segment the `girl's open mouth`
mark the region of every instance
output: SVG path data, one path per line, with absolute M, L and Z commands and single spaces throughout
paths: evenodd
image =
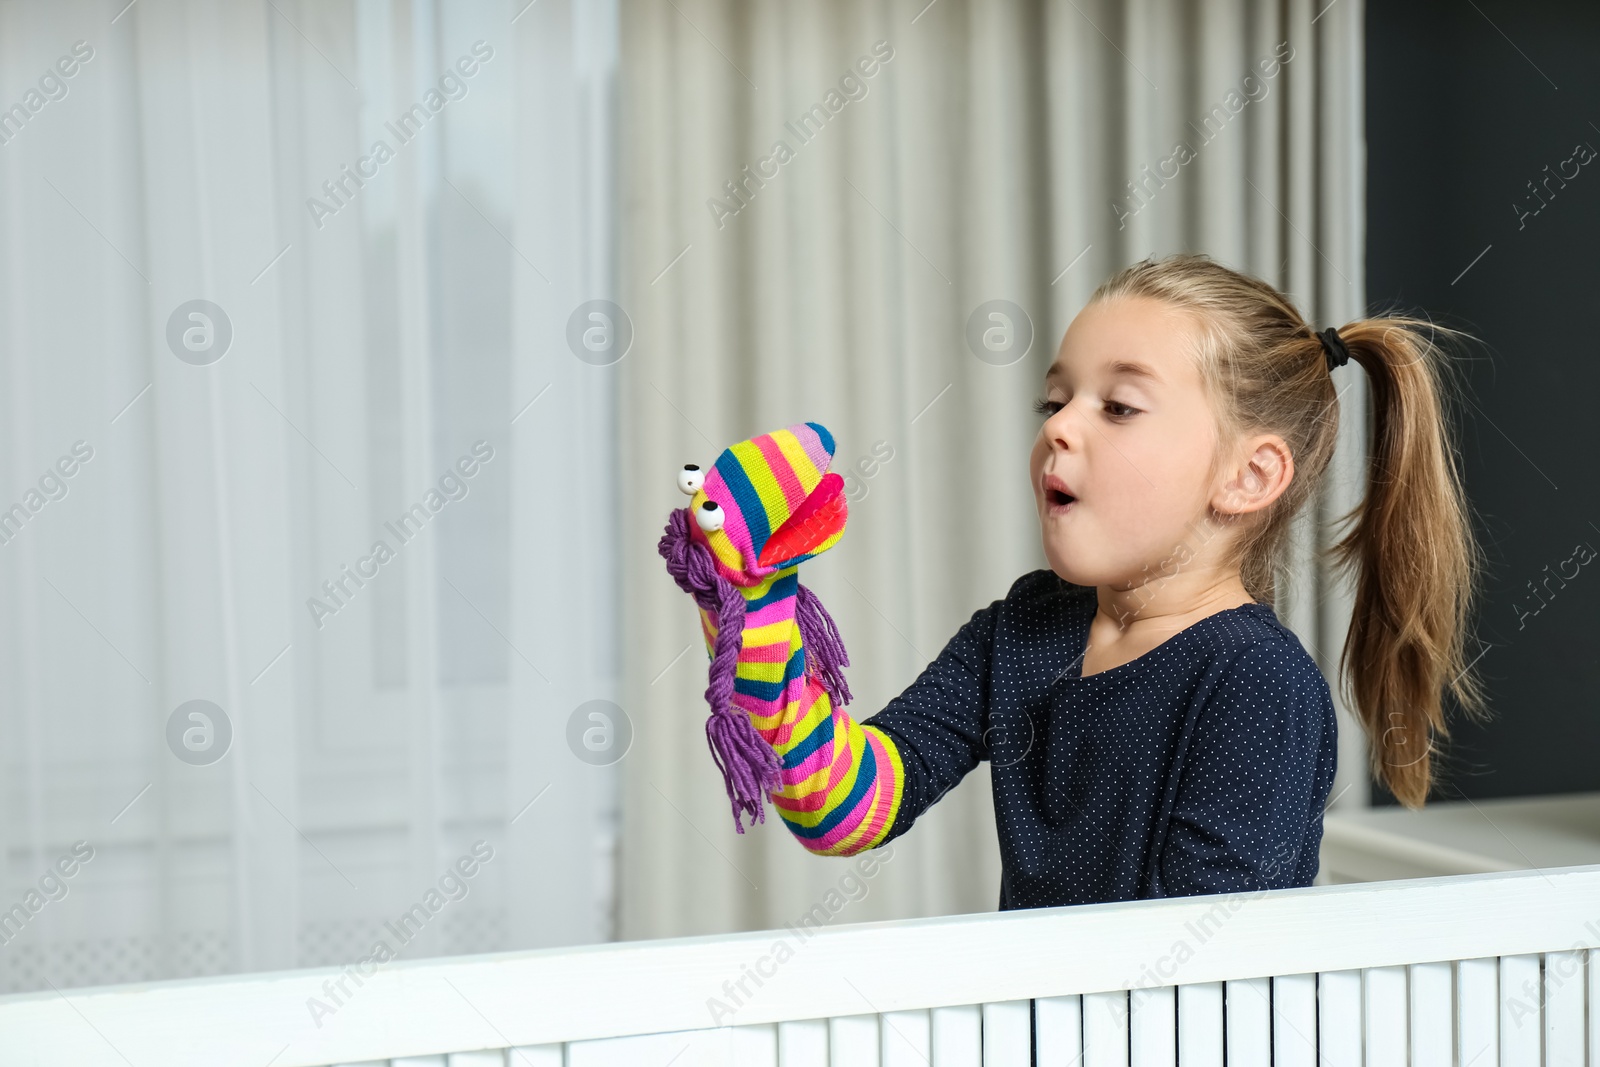
M 1049 512 L 1053 514 L 1066 512 L 1075 502 L 1076 498 L 1061 479 L 1053 475 L 1047 475 L 1044 480 L 1043 487 L 1044 495 Z

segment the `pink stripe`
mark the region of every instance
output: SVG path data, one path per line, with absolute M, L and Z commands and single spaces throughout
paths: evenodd
M 818 746 L 803 763 L 784 772 L 785 784 L 792 785 L 802 782 L 826 767 L 832 767 L 832 773 L 827 785 L 807 796 L 823 796 L 841 781 L 856 759 L 856 754 L 836 758 L 848 741 L 846 717 L 839 709 L 830 708 L 830 721 L 832 725 L 832 736 L 830 740 Z M 825 721 L 819 720 L 815 725 L 813 731 L 822 729 Z
M 799 475 L 770 434 L 764 434 L 753 441 L 766 460 L 780 488 L 784 491 L 788 513 L 792 515 L 806 497 L 806 492 Z
M 727 490 L 725 485 L 719 481 L 719 494 L 723 499 L 718 502 L 725 515 L 724 532 L 739 551 L 742 558 L 748 560 L 754 558 L 752 539 L 746 522 L 740 510 L 732 506 L 732 495 Z
M 747 611 L 745 618 L 745 629 L 749 629 L 769 625 L 777 622 L 795 619 L 797 605 L 795 596 L 789 596 L 775 601 L 755 611 Z
M 785 641 L 763 645 L 746 645 L 739 658 L 739 663 L 787 663 L 790 657 L 789 642 Z
M 871 840 L 880 832 L 887 821 L 894 797 L 894 781 L 893 766 L 886 748 L 886 743 L 873 734 L 863 731 L 874 752 L 876 766 L 880 769 L 878 781 L 880 802 L 873 814 L 871 823 L 862 840 Z
M 830 778 L 825 785 L 802 796 L 789 798 L 777 797 L 772 798 L 780 807 L 794 811 L 815 812 L 823 809 L 830 794 L 843 780 L 856 761 L 845 758 L 832 762 Z M 785 771 L 786 776 L 793 776 L 787 785 L 797 784 L 821 769 L 822 759 L 816 758 L 807 760 L 805 765 L 795 770 L 803 772 L 795 776 L 795 771 Z M 815 767 L 808 767 L 814 763 L 819 765 Z
M 792 739 L 794 732 L 807 713 L 801 709 L 791 718 L 775 727 L 764 730 L 758 729 L 758 733 L 771 745 L 781 751 L 793 747 Z M 806 707 L 814 697 L 810 695 L 806 685 L 810 680 L 804 676 L 796 681 L 801 682 L 801 687 L 797 692 L 793 680 L 785 688 L 782 707 L 786 713 L 793 706 Z
M 848 816 L 822 837 L 814 840 L 810 845 L 812 851 L 826 850 L 832 848 L 844 839 L 852 835 L 870 810 L 878 792 L 876 788 L 868 790 Z

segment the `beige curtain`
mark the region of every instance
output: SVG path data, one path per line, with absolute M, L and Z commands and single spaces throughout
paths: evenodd
M 655 549 L 669 510 L 683 505 L 672 476 L 685 461 L 708 465 L 727 444 L 800 420 L 821 421 L 838 439 L 835 469 L 852 477 L 849 529 L 840 545 L 801 571 L 836 619 L 851 655 L 852 715 L 864 720 L 907 686 L 974 611 L 1003 596 L 1017 576 L 1045 565 L 1026 470 L 1039 421 L 1029 408 L 1064 330 L 1093 287 L 1114 269 L 1150 254 L 1196 249 L 1283 286 L 1318 323 L 1344 324 L 1363 310 L 1360 0 L 1178 3 L 1081 0 L 1026 4 L 959 0 L 811 4 L 630 0 L 621 5 L 619 298 L 636 331 L 632 350 L 617 366 L 621 408 L 624 696 L 637 733 L 623 767 L 619 934 L 626 939 L 780 927 L 822 903 L 836 923 L 995 909 L 1000 871 L 987 765 L 927 811 L 879 869 L 858 881 L 853 860 L 809 856 L 775 817 L 738 836 L 704 739 L 706 664 L 693 606 L 668 576 Z M 1349 610 L 1341 593 L 1314 570 L 1311 517 L 1306 518 L 1299 574 L 1278 612 L 1331 669 Z M 967 345 L 969 317 L 991 299 L 1017 304 L 1035 335 L 1020 359 L 983 361 Z M 1363 389 L 1343 398 L 1344 441 L 1323 512 L 1348 508 L 1360 454 Z M 1346 719 L 1338 794 L 1361 779 L 1361 737 Z M 1338 802 L 1364 803 L 1363 787 Z

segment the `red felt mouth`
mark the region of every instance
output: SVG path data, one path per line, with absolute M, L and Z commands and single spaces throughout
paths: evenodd
M 842 477 L 832 472 L 825 474 L 817 487 L 783 525 L 769 537 L 758 558 L 758 566 L 767 567 L 807 554 L 843 528 L 847 514 L 847 499 L 844 494 Z

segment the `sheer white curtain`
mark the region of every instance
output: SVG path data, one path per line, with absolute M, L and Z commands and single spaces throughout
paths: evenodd
M 823 422 L 838 439 L 835 469 L 851 476 L 851 521 L 843 542 L 801 573 L 836 618 L 851 656 L 852 715 L 864 719 L 910 683 L 972 612 L 1003 596 L 1016 576 L 1044 565 L 1026 465 L 1039 420 L 1028 410 L 1063 332 L 1093 287 L 1112 270 L 1146 255 L 1198 249 L 1285 287 L 1318 322 L 1341 324 L 1363 311 L 1360 0 L 1182 4 L 1165 0 L 1065 0 L 1029 5 L 963 0 L 747 5 L 734 0 L 636 0 L 622 4 L 622 290 L 639 338 L 622 374 L 626 620 L 626 697 L 641 727 L 624 778 L 623 935 L 648 936 L 783 926 L 822 903 L 836 922 L 995 909 L 1000 876 L 987 765 L 938 802 L 869 879 L 852 873 L 851 861 L 808 856 L 775 818 L 738 836 L 704 740 L 706 661 L 693 609 L 653 551 L 669 509 L 683 505 L 672 475 L 682 462 L 710 463 L 725 445 L 801 419 Z M 1302 524 L 1300 571 L 1278 611 L 1331 671 L 1349 611 L 1342 592 L 1315 571 L 1309 523 Z M 1033 343 L 998 360 L 979 360 L 966 340 L 974 314 L 989 300 L 1010 301 Z M 1361 456 L 1364 396 L 1355 388 L 1342 401 L 1343 446 L 1323 509 L 1333 515 L 1349 505 Z M 1345 718 L 1339 803 L 1362 801 L 1362 738 Z
M 615 768 L 576 759 L 565 740 L 574 708 L 616 695 L 615 404 L 610 373 L 576 357 L 565 336 L 574 308 L 612 293 L 614 7 L 600 4 L 486 2 L 111 0 L 0 5 L 0 107 L 0 187 L 0 558 L 0 912 L 0 985 L 1 991 L 354 962 L 383 940 L 406 957 L 580 942 L 610 937 Z M 78 840 L 93 854 L 68 876 L 52 873 Z M 418 902 L 426 911 L 400 937 L 389 928 Z

